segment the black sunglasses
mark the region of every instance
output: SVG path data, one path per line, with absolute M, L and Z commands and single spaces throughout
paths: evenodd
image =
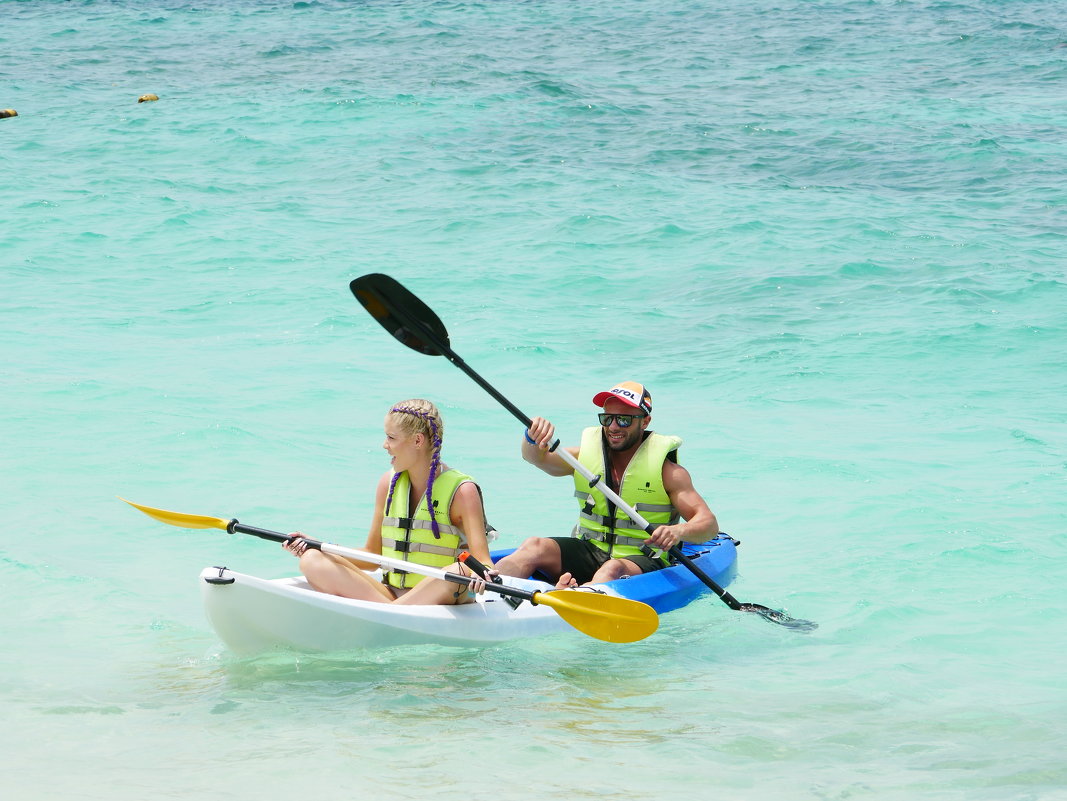
M 641 414 L 615 414 L 601 413 L 597 416 L 602 426 L 607 427 L 611 425 L 613 418 L 619 428 L 629 428 L 635 420 L 639 420 L 647 415 Z

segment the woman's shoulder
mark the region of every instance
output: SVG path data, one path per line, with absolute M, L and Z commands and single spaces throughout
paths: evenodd
M 455 490 L 454 499 L 462 502 L 473 501 L 481 502 L 481 491 L 479 485 L 471 478 L 465 474 L 459 473 L 463 478 Z
M 465 480 L 457 488 L 452 498 L 450 509 L 450 514 L 455 521 L 473 519 L 474 515 L 481 516 L 483 507 L 481 491 L 478 485 L 472 480 Z
M 393 471 L 389 470 L 381 475 L 377 483 L 377 492 L 381 493 L 388 489 L 393 476 Z

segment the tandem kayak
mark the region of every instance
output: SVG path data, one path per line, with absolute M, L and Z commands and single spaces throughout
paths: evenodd
M 200 575 L 201 591 L 208 619 L 225 645 L 236 654 L 248 655 L 275 650 L 321 652 L 427 644 L 469 647 L 549 635 L 571 630 L 567 623 L 549 606 L 524 602 L 514 606 L 504 597 L 489 592 L 479 596 L 476 603 L 457 606 L 404 606 L 347 599 L 314 591 L 302 577 L 267 580 L 221 567 L 208 567 Z M 676 565 L 659 571 L 605 583 L 589 590 L 643 602 L 660 614 L 678 609 L 709 590 L 686 566 Z M 700 545 L 686 544 L 682 553 L 718 584 L 725 587 L 736 574 L 736 541 L 724 534 Z M 525 590 L 551 590 L 551 585 L 530 579 L 505 578 L 506 583 Z M 505 557 L 511 550 L 493 551 L 494 561 Z

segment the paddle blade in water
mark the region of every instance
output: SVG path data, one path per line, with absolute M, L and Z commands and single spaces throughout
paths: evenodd
M 227 530 L 229 521 L 213 517 L 175 512 L 141 505 L 120 497 L 120 499 L 149 516 L 164 523 L 178 527 L 192 529 L 205 529 L 212 528 Z
M 350 282 L 350 288 L 355 297 L 364 307 L 392 336 L 405 345 L 425 355 L 442 355 L 449 346 L 448 333 L 438 316 L 420 300 L 392 277 L 376 273 L 362 276 Z
M 739 610 L 754 612 L 771 622 L 800 631 L 813 631 L 818 628 L 818 624 L 812 621 L 794 618 L 781 611 L 772 609 L 758 604 L 744 603 Z
M 658 629 L 658 615 L 652 607 L 638 601 L 597 593 L 569 590 L 556 590 L 536 593 L 533 602 L 551 607 L 569 624 L 583 633 L 604 641 L 620 643 L 634 642 L 648 637 Z

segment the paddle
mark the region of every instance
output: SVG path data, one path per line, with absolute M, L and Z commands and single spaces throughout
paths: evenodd
M 640 602 L 603 594 L 563 590 L 541 591 L 528 591 L 496 583 L 485 585 L 488 591 L 552 608 L 562 619 L 581 632 L 604 641 L 620 643 L 639 641 L 652 634 L 658 628 L 658 616 L 653 608 Z M 219 529 L 231 533 L 242 533 L 277 542 L 287 542 L 292 538 L 288 535 L 243 524 L 238 521 L 176 512 L 145 506 L 119 498 L 152 518 L 173 526 L 190 529 Z M 446 571 L 368 552 L 305 538 L 308 547 L 338 556 L 375 563 L 385 567 L 403 570 L 464 585 L 471 584 L 471 578 Z M 484 569 L 472 556 L 469 560 Z
M 447 332 L 439 317 L 424 303 L 394 279 L 384 274 L 375 273 L 362 276 L 350 282 L 350 288 L 356 298 L 385 329 L 403 344 L 423 354 L 444 356 L 462 370 L 499 402 L 528 428 L 532 420 L 527 416 L 471 368 L 451 349 Z M 818 627 L 811 621 L 793 618 L 785 613 L 759 604 L 741 603 L 683 554 L 678 544 L 669 551 L 670 556 L 680 562 L 733 610 L 757 613 L 769 621 L 801 631 L 809 631 Z M 576 471 L 588 480 L 591 488 L 597 488 L 649 534 L 657 527 L 650 524 L 606 485 L 600 476 L 595 476 L 565 449 L 558 449 L 558 438 L 550 447 Z

